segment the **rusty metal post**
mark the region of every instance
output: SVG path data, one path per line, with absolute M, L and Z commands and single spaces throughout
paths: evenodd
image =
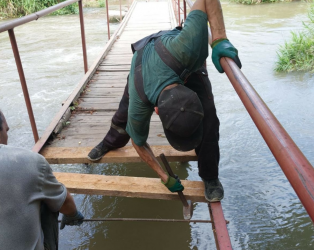
M 82 0 L 80 0 L 79 2 L 78 0 L 79 10 L 80 23 L 81 29 L 81 34 L 82 44 L 83 54 L 84 66 L 85 74 L 88 70 L 88 64 L 87 59 L 86 46 L 85 33 L 84 22 L 83 9 L 82 4 Z
M 107 20 L 107 24 L 108 36 L 108 40 L 110 40 L 110 33 L 109 18 L 109 7 L 108 0 L 106 0 L 106 8 Z
M 183 0 L 184 6 L 184 22 L 186 19 L 186 0 Z
M 232 247 L 227 227 L 227 221 L 225 220 L 221 204 L 221 202 L 216 202 L 212 203 L 208 203 L 208 206 L 210 215 L 212 222 L 212 227 L 215 239 L 217 250 L 230 250 L 233 248 Z
M 122 20 L 122 10 L 121 7 L 122 9 L 121 4 L 121 0 L 120 1 L 120 23 Z
M 27 86 L 22 64 L 20 57 L 19 52 L 14 33 L 13 29 L 9 29 L 8 31 L 12 48 L 14 55 L 21 84 L 28 112 L 31 125 L 34 137 L 36 143 L 39 139 L 38 133 L 31 104 Z
M 179 27 L 181 23 L 180 16 L 180 0 L 178 0 L 178 23 Z

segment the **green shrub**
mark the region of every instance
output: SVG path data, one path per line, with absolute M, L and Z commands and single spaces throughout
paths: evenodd
M 106 3 L 105 5 L 105 0 L 99 0 L 98 3 L 100 8 L 101 8 L 105 7 Z
M 0 0 L 0 18 L 7 18 L 24 16 L 38 11 L 54 5 L 60 2 L 62 2 L 65 0 Z M 77 3 L 70 5 L 52 13 L 56 15 L 61 14 L 71 14 L 78 13 L 78 7 Z
M 278 57 L 278 61 L 276 63 L 275 71 L 279 72 L 302 71 L 309 71 L 314 72 L 314 5 L 312 5 L 308 14 L 309 18 L 309 23 L 302 23 L 305 29 L 297 33 L 291 31 L 292 37 L 289 42 L 285 42 L 285 45 L 280 47 L 277 53 Z

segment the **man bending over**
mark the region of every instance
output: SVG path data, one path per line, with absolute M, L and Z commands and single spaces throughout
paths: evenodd
M 151 116 L 154 110 L 159 114 L 167 139 L 174 148 L 180 151 L 187 151 L 195 149 L 198 159 L 199 174 L 205 185 L 205 198 L 211 202 L 219 201 L 223 198 L 224 192 L 218 177 L 219 151 L 219 121 L 217 117 L 210 81 L 204 64 L 208 55 L 208 32 L 207 21 L 209 21 L 213 39 L 212 48 L 212 59 L 215 66 L 220 73 L 224 72 L 220 64 L 220 57 L 230 57 L 241 67 L 236 48 L 227 40 L 221 7 L 219 0 L 196 0 L 186 20 L 183 28 L 179 27 L 170 31 L 162 31 L 147 37 L 133 44 L 132 49 L 134 53 L 127 85 L 117 111 L 113 117 L 111 127 L 104 139 L 89 153 L 88 158 L 92 161 L 97 161 L 110 150 L 125 146 L 131 137 L 133 145 L 139 155 L 158 175 L 165 186 L 172 192 L 180 191 L 184 188 L 178 179 L 169 177 L 160 166 L 147 142 Z

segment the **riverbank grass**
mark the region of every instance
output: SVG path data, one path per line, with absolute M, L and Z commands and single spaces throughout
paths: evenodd
M 38 11 L 54 5 L 64 1 L 66 0 L 0 0 L 0 19 L 18 17 L 24 16 Z M 53 15 L 76 14 L 78 13 L 78 4 L 74 3 L 59 10 L 52 13 Z
M 307 71 L 314 72 L 314 3 L 310 9 L 308 14 L 309 18 L 309 23 L 303 23 L 304 30 L 299 32 L 291 32 L 292 36 L 291 40 L 285 43 L 285 45 L 281 46 L 277 53 L 278 57 L 278 61 L 276 63 L 275 71 L 280 72 L 303 71 Z

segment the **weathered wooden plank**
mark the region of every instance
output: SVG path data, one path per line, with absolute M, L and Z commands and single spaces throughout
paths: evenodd
M 174 200 L 179 200 L 179 197 L 177 193 L 172 193 L 162 184 L 158 178 L 129 177 L 121 176 L 111 176 L 88 174 L 65 173 L 53 172 L 59 182 L 63 183 L 71 193 L 86 194 L 94 195 L 113 196 L 151 199 Z M 192 181 L 182 180 L 182 184 L 185 186 L 184 194 L 188 200 L 195 202 L 206 202 L 204 195 L 204 185 L 202 181 Z
M 94 123 L 96 124 L 82 124 L 79 126 L 70 126 L 66 127 L 62 130 L 61 135 L 70 135 L 74 136 L 78 138 L 89 138 L 88 136 L 93 134 L 104 135 L 106 134 L 108 130 L 109 129 L 104 126 L 104 124 L 100 124 Z M 162 126 L 160 122 L 156 124 L 152 123 L 150 127 L 150 134 L 155 134 L 156 136 L 160 134 L 163 134 L 164 131 Z
M 64 147 L 45 147 L 39 152 L 47 159 L 47 161 L 52 164 L 61 164 L 84 163 L 92 163 L 86 158 L 90 150 L 94 147 L 70 147 L 72 148 Z M 104 157 L 97 162 L 102 163 L 113 163 L 136 162 L 141 162 L 141 160 L 134 148 L 131 146 L 127 146 L 122 148 L 110 151 Z M 158 146 L 152 145 L 151 147 L 155 155 L 158 156 L 162 153 L 164 153 L 168 160 L 172 162 L 175 161 L 193 161 L 198 160 L 194 151 L 182 152 L 178 151 L 174 149 L 170 146 Z M 102 139 L 101 137 L 99 141 Z
M 62 147 L 66 148 L 66 147 L 70 148 L 83 147 L 90 147 L 92 148 L 96 146 L 104 137 L 106 133 L 101 133 L 103 134 L 96 135 L 98 134 L 92 134 L 87 137 L 89 138 L 74 138 L 71 136 L 67 136 L 63 139 L 62 140 L 62 135 L 59 135 L 54 141 L 53 140 L 49 146 L 50 147 Z M 147 141 L 149 145 L 160 146 L 164 145 L 168 145 L 168 142 L 166 138 L 159 137 L 153 136 L 149 136 Z M 132 146 L 130 140 L 126 146 Z M 107 125 L 107 130 L 106 132 L 109 130 L 110 124 Z
M 95 111 L 103 110 L 112 111 L 116 111 L 119 105 L 119 102 L 114 103 L 110 103 L 103 105 L 105 104 L 95 103 L 88 103 L 82 102 L 84 103 L 80 103 L 79 106 L 80 109 L 78 110 L 88 110 Z

